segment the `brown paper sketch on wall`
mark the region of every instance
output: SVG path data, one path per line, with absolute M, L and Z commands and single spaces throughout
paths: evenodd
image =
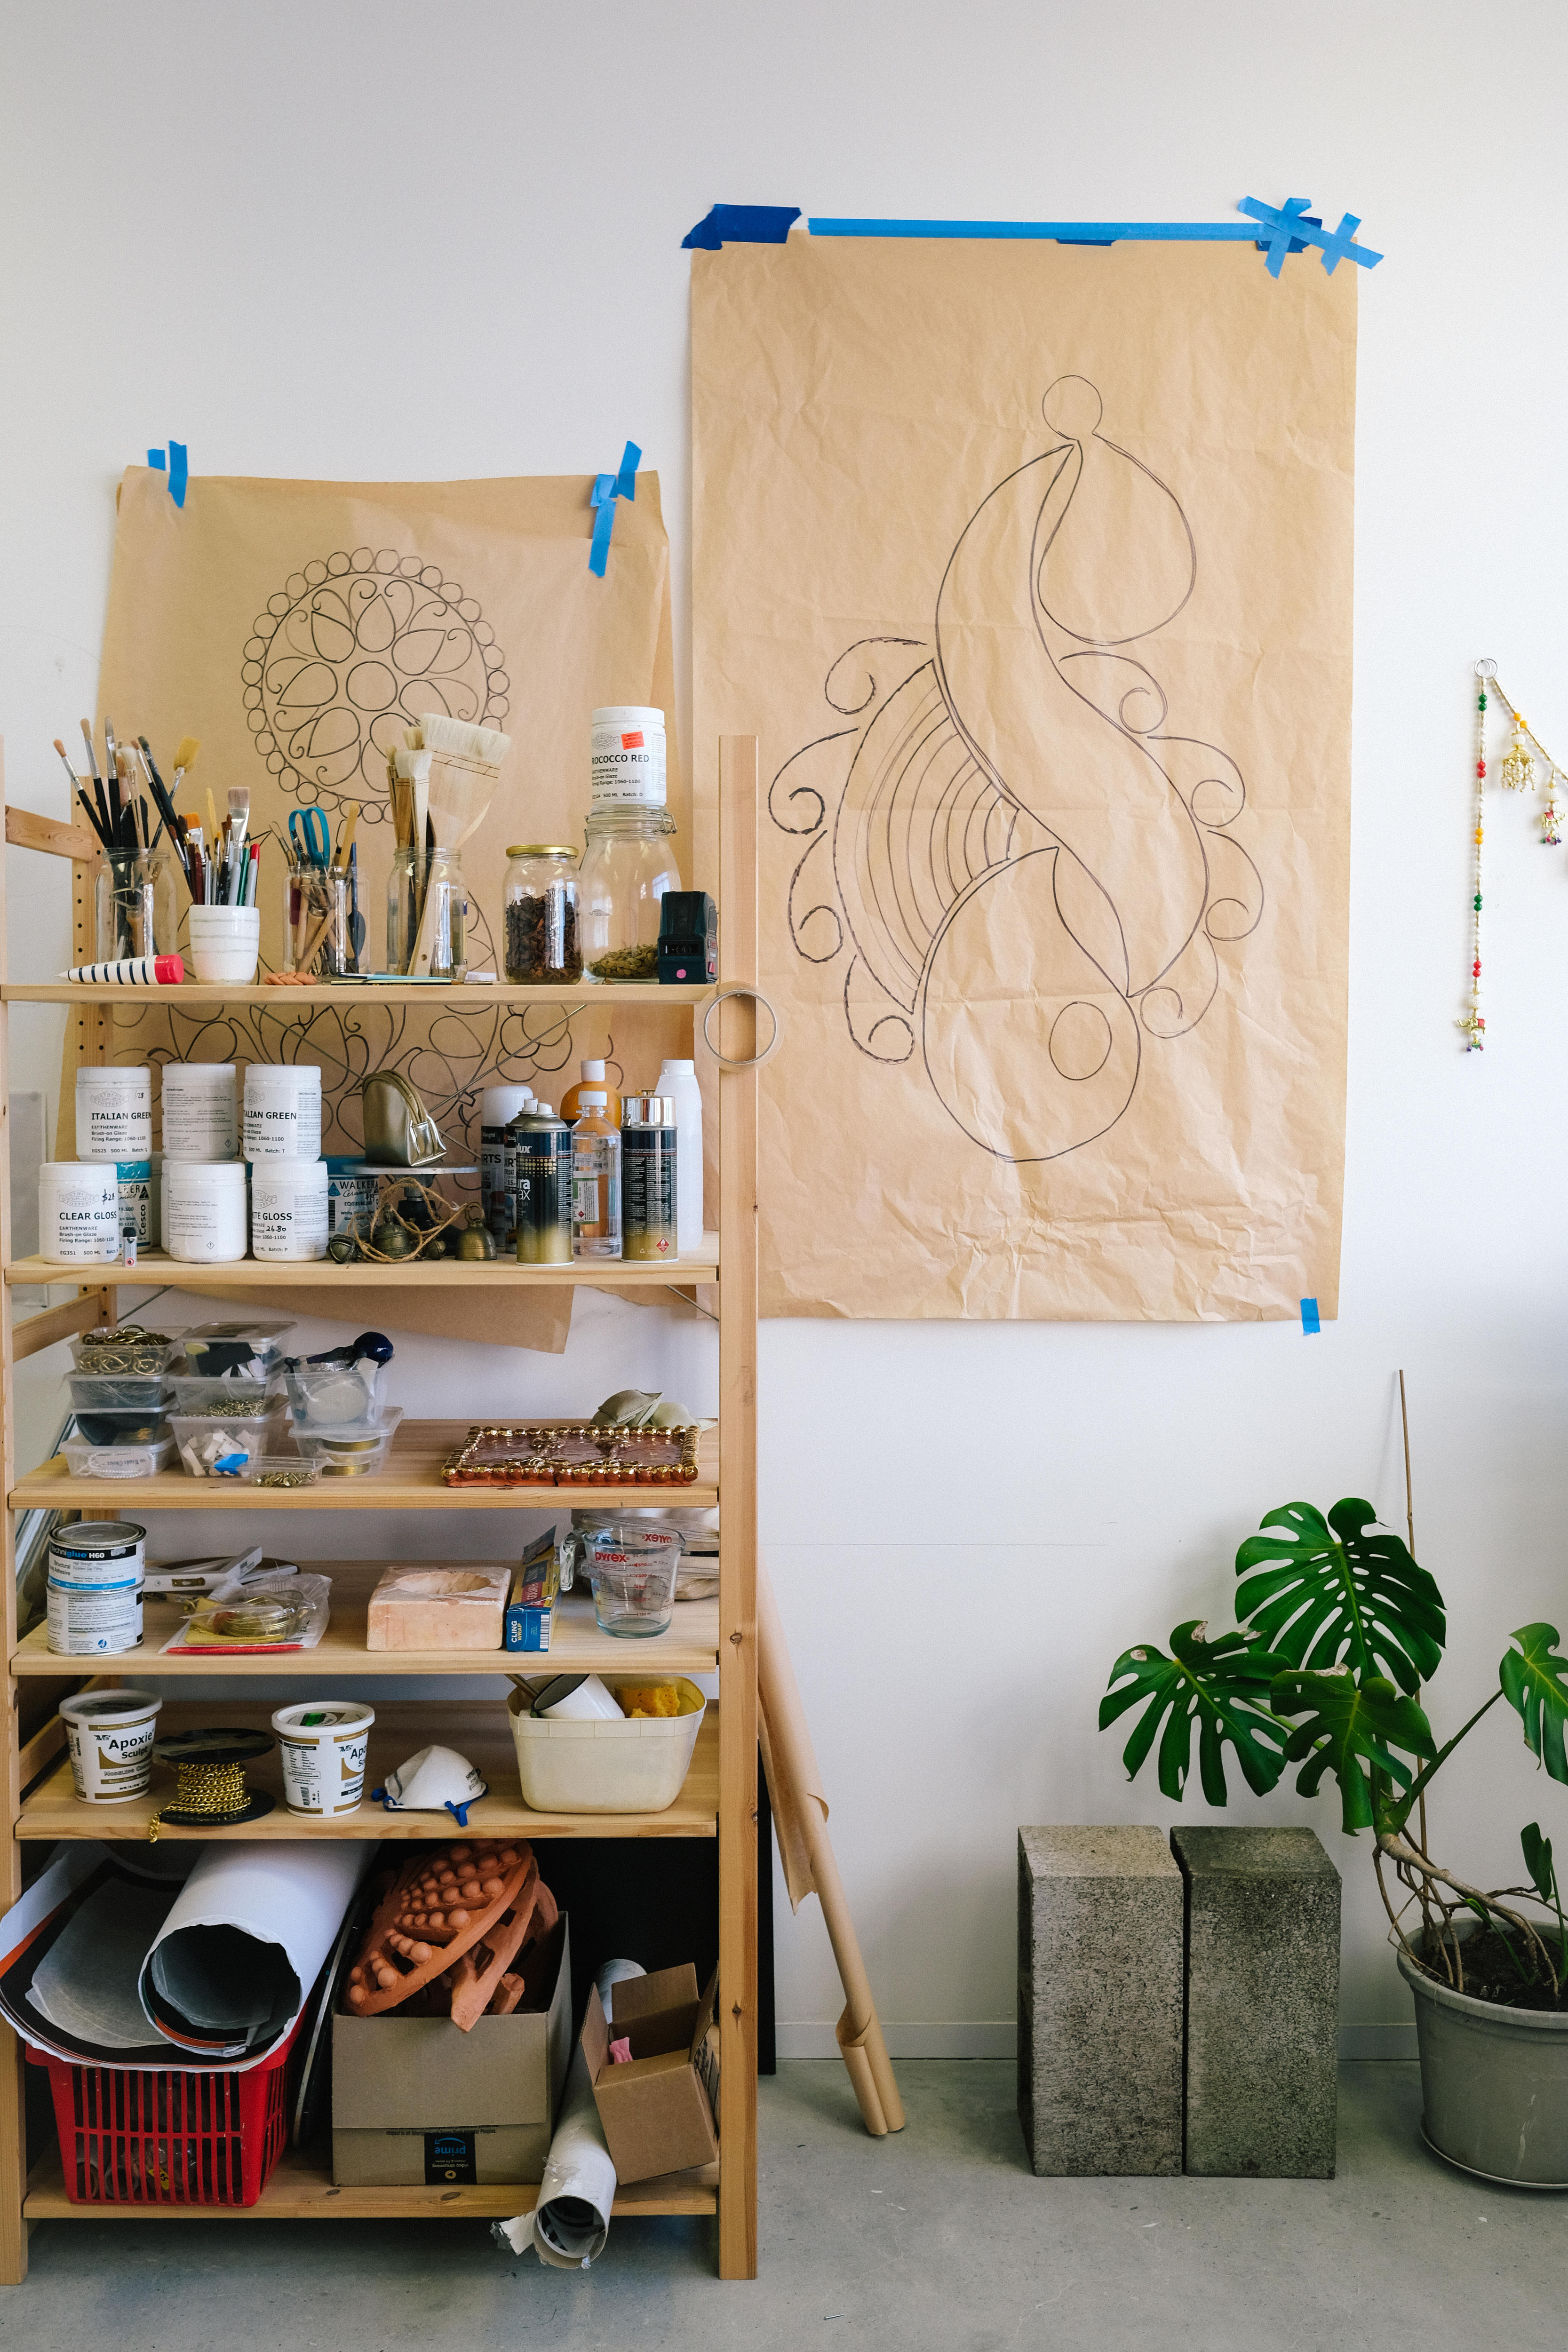
M 764 1192 L 764 1312 L 1186 1318 L 1297 1315 L 1303 1294 L 1335 1312 L 1342 1139 L 1353 291 L 1324 277 L 1273 282 L 1248 247 L 1069 249 L 799 240 L 700 257 L 694 288 L 699 762 L 717 732 L 760 732 L 770 781 L 763 854 L 764 966 L 795 1045 L 763 1073 L 765 1116 L 778 1174 Z
M 366 965 L 380 969 L 392 845 L 385 756 L 413 719 L 434 710 L 500 729 L 512 739 L 494 802 L 464 853 L 470 967 L 500 972 L 506 849 L 518 841 L 581 843 L 589 794 L 589 716 L 597 704 L 657 704 L 668 714 L 669 803 L 686 859 L 691 859 L 689 793 L 676 751 L 668 552 L 656 473 L 638 474 L 635 502 L 620 501 L 605 579 L 589 573 L 593 477 L 419 485 L 357 485 L 191 477 L 183 509 L 173 504 L 164 474 L 134 467 L 122 479 L 98 699 L 122 740 L 144 732 L 165 764 L 183 734 L 201 740 L 181 806 L 205 814 L 208 788 L 221 815 L 231 785 L 250 788 L 250 837 L 261 839 L 262 970 L 280 966 L 288 815 L 316 805 L 331 831 L 355 806 Z M 690 1051 L 690 1015 L 638 1007 L 553 1006 L 456 1013 L 432 990 L 428 1005 L 392 1007 L 372 989 L 349 988 L 328 1008 L 303 1007 L 281 986 L 252 1010 L 114 1007 L 114 1057 L 163 1067 L 170 1059 L 303 1061 L 323 1069 L 323 1151 L 351 1153 L 361 1146 L 358 1082 L 374 1068 L 398 1069 L 418 1088 L 441 1128 L 454 1163 L 477 1160 L 479 1097 L 486 1085 L 521 1080 L 554 1101 L 583 1055 L 605 1054 L 626 1085 L 657 1072 L 662 1055 Z M 559 1290 L 455 1301 L 437 1291 L 410 1293 L 401 1327 L 562 1347 L 571 1293 Z M 69 1123 L 70 1085 L 62 1087 L 62 1129 Z

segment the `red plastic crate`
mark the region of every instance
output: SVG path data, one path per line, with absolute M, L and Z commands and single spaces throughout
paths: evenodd
M 29 2050 L 29 2061 L 48 2070 L 67 2195 L 75 2203 L 96 2204 L 254 2206 L 288 2142 L 288 2064 L 300 2029 L 300 2025 L 261 2065 L 243 2073 L 145 2071 L 74 2064 Z

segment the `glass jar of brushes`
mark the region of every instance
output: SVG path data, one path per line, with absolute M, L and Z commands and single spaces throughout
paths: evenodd
M 179 917 L 171 862 L 162 850 L 111 848 L 100 854 L 95 882 L 96 961 L 104 961 L 174 952 Z
M 434 848 L 421 854 L 406 845 L 395 852 L 388 885 L 386 921 L 386 971 L 455 982 L 463 981 L 468 970 L 466 934 L 468 897 L 459 852 L 455 848 Z
M 351 876 L 308 860 L 292 862 L 289 867 L 287 913 L 284 940 L 284 971 L 323 979 L 338 978 L 357 968 L 351 942 Z

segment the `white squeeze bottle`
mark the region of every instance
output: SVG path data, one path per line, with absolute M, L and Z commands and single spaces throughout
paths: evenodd
M 701 1254 L 704 1225 L 702 1127 L 701 1096 L 693 1059 L 665 1058 L 661 1067 L 657 1093 L 673 1098 L 677 1108 L 677 1245 L 679 1257 L 696 1257 Z
M 606 1116 L 606 1097 L 605 1089 L 579 1088 L 580 1114 L 573 1127 L 572 1202 L 573 1255 L 575 1259 L 621 1258 L 622 1251 L 620 1136 Z

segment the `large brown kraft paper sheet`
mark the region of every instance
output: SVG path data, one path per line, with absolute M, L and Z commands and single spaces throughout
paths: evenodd
M 771 1316 L 1189 1320 L 1297 1318 L 1304 1297 L 1337 1312 L 1344 1111 L 1356 272 L 1291 256 L 1276 281 L 1252 245 L 1051 245 L 796 236 L 693 257 L 694 673 L 699 826 L 714 803 L 718 736 L 755 732 L 763 742 L 762 986 L 781 1014 L 784 1045 L 762 1071 L 763 1313 Z
M 288 814 L 319 804 L 331 831 L 355 803 L 366 961 L 384 969 L 384 908 L 394 836 L 385 784 L 385 751 L 420 711 L 439 710 L 502 730 L 512 741 L 489 814 L 461 854 L 469 898 L 469 966 L 503 975 L 503 885 L 510 844 L 581 844 L 589 795 L 589 714 L 600 704 L 652 704 L 666 711 L 668 793 L 683 867 L 691 863 L 690 801 L 676 743 L 668 551 L 656 473 L 638 474 L 635 502 L 618 502 L 605 579 L 589 573 L 592 477 L 364 485 L 191 476 L 182 510 L 160 471 L 132 467 L 121 481 L 98 703 L 122 741 L 145 732 L 170 787 L 176 741 L 195 734 L 202 751 L 178 801 L 207 824 L 206 788 L 223 818 L 231 784 L 250 787 L 250 837 L 261 836 L 262 969 L 280 967 Z M 689 1012 L 594 1004 L 591 984 L 576 1007 L 461 1014 L 442 1009 L 438 989 L 415 1010 L 380 1003 L 373 988 L 348 988 L 328 1011 L 302 1009 L 281 986 L 258 1013 L 213 1015 L 200 1010 L 115 1008 L 113 1059 L 161 1067 L 166 1059 L 318 1062 L 323 1069 L 325 1153 L 361 1147 L 359 1079 L 380 1066 L 402 1070 L 439 1121 L 455 1165 L 478 1160 L 479 1093 L 495 1082 L 523 1081 L 557 1106 L 583 1055 L 605 1055 L 613 1082 L 651 1084 L 664 1055 L 691 1052 Z M 302 1269 L 300 1291 L 268 1295 L 283 1307 L 558 1351 L 565 1346 L 574 1293 L 566 1286 L 477 1296 L 387 1287 L 331 1295 L 333 1268 Z M 65 1071 L 60 1150 L 74 1151 L 69 1068 Z

